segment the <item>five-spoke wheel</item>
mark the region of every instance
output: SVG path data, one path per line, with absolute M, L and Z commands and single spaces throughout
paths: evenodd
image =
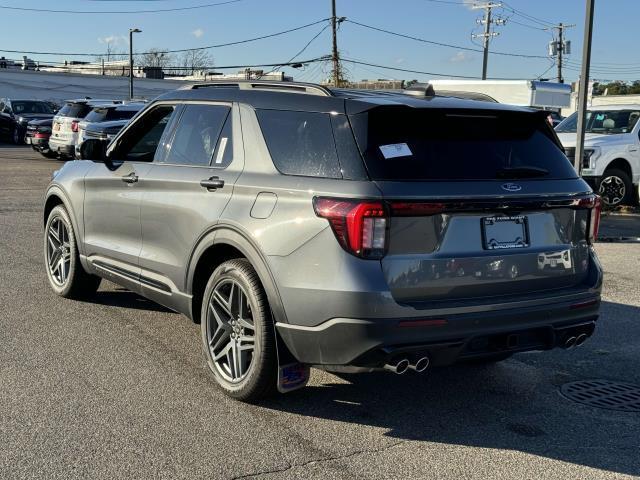
M 208 340 L 210 351 L 215 366 L 222 377 L 231 382 L 237 382 L 243 379 L 251 366 L 254 352 L 255 334 L 255 329 L 252 316 L 252 309 L 246 293 L 238 282 L 227 278 L 216 285 L 209 302 L 209 311 L 207 320 Z
M 250 402 L 255 401 L 273 392 L 277 385 L 277 360 L 274 325 L 263 287 L 255 270 L 246 259 L 233 259 L 220 264 L 211 275 L 204 292 L 201 313 L 201 318 L 203 350 L 207 364 L 217 383 L 226 393 L 234 398 Z
M 57 205 L 49 214 L 45 225 L 44 242 L 44 253 L 47 276 L 52 289 L 61 296 L 72 298 L 83 298 L 95 293 L 100 283 L 100 278 L 85 271 L 80 263 L 76 240 L 72 224 L 68 212 L 62 205 Z

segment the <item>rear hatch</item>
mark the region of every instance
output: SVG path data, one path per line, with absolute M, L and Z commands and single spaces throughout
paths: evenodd
M 66 103 L 54 118 L 52 126 L 52 134 L 51 138 L 56 142 L 70 145 L 75 144 L 79 129 L 79 123 L 90 111 L 92 107 L 84 103 L 74 103 Z
M 350 119 L 369 174 L 382 191 L 389 217 L 387 252 L 380 262 L 392 294 L 399 303 L 474 300 L 570 288 L 584 283 L 589 271 L 589 230 L 596 199 L 563 154 L 553 133 L 541 115 L 529 111 L 417 109 L 406 107 L 379 107 Z

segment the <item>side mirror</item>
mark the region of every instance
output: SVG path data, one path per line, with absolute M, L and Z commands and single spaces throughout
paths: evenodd
M 96 139 L 87 139 L 81 144 L 80 151 L 80 155 L 81 159 L 95 161 L 106 162 L 107 160 L 106 150 L 108 142 L 102 140 Z

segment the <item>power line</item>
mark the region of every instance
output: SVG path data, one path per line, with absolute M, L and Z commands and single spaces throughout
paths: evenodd
M 83 14 L 131 14 L 154 13 L 160 13 L 184 11 L 214 7 L 241 2 L 242 0 L 227 0 L 219 2 L 186 7 L 177 7 L 165 9 L 147 10 L 112 11 L 92 11 L 70 10 L 43 9 L 24 7 L 17 7 L 4 5 L 0 5 L 0 9 L 45 13 Z
M 286 30 L 274 33 L 237 41 L 201 47 L 182 49 L 168 50 L 164 50 L 153 52 L 143 52 L 137 53 L 134 55 L 142 55 L 154 53 L 178 53 L 211 49 L 248 43 L 282 35 L 307 28 L 329 20 L 329 17 L 315 22 Z M 10 50 L 0 49 L 1 52 L 14 53 L 32 55 L 47 55 L 70 56 L 82 56 L 86 57 L 91 56 L 100 56 L 104 55 L 104 52 L 94 53 L 81 53 L 59 52 L 46 52 L 32 51 Z
M 418 74 L 445 77 L 465 79 L 480 79 L 476 76 L 467 76 L 451 74 L 439 73 L 422 71 L 382 65 L 347 58 L 343 58 L 344 62 L 349 62 L 355 64 L 369 66 L 371 67 L 397 71 L 408 73 L 414 73 Z M 519 80 L 514 78 L 504 78 L 494 77 L 488 79 L 499 80 Z
M 509 4 L 505 2 L 502 2 L 504 8 L 510 11 L 514 14 L 530 21 L 547 27 L 553 25 L 553 23 L 537 17 L 528 14 L 520 10 L 515 9 Z
M 309 47 L 327 28 L 329 28 L 330 24 L 328 23 L 305 44 L 301 50 L 300 50 L 294 55 L 289 59 L 287 63 L 291 63 Z M 282 66 L 275 68 L 274 72 L 277 72 L 281 67 Z
M 400 33 L 377 27 L 361 23 L 351 19 L 346 19 L 345 21 L 362 27 L 399 37 L 434 45 L 468 51 L 483 53 L 482 49 L 473 48 L 429 40 L 422 38 Z M 491 55 L 497 55 L 513 57 L 528 58 L 547 59 L 547 56 L 513 53 L 493 51 L 492 50 Z

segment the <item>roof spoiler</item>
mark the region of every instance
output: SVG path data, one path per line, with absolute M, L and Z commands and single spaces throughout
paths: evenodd
M 434 97 L 436 94 L 433 85 L 427 82 L 428 83 L 417 83 L 413 84 L 401 92 L 405 94 L 418 97 Z

